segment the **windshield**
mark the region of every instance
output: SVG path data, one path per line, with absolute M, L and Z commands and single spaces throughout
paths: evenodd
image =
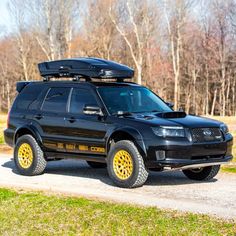
M 156 95 L 148 89 L 144 87 L 132 87 L 129 86 L 125 87 L 102 87 L 98 88 L 99 93 L 105 104 L 108 110 L 112 114 L 116 114 L 120 112 L 140 113 L 147 112 L 165 112 L 172 111 L 172 109 Z

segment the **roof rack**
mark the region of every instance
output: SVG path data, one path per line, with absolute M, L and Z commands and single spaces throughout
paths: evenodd
M 87 81 L 91 81 L 92 78 L 99 79 L 115 79 L 119 82 L 123 82 L 125 78 L 126 79 L 131 79 L 134 75 L 134 70 L 127 66 L 111 61 L 98 58 L 74 58 L 70 59 L 66 59 L 39 63 L 38 66 L 40 73 L 44 81 L 48 81 L 52 78 L 73 78 L 74 81 L 79 81 L 82 77 Z

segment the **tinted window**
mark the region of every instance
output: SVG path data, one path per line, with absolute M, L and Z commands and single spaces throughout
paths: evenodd
M 68 97 L 70 90 L 70 88 L 51 88 L 49 91 L 43 104 L 43 106 L 42 110 L 46 111 L 55 112 L 66 112 L 66 108 Z
M 17 97 L 16 102 L 15 100 L 14 107 L 17 109 L 30 109 L 28 108 L 32 106 L 31 105 L 37 101 L 37 99 L 39 96 L 44 87 L 43 85 L 37 84 L 30 84 L 26 86 Z
M 75 88 L 72 93 L 70 107 L 70 112 L 73 113 L 83 113 L 83 109 L 85 105 L 97 105 L 97 102 L 94 96 L 91 92 L 91 91 L 84 89 L 79 89 Z
M 110 113 L 112 114 L 121 111 L 137 113 L 152 112 L 165 112 L 172 111 L 161 99 L 145 87 L 132 87 L 129 86 L 125 87 L 102 87 L 98 89 L 101 96 Z

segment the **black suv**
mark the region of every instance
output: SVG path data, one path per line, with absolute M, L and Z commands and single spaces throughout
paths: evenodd
M 94 58 L 79 58 L 39 63 L 39 69 L 44 81 L 36 82 L 17 82 L 18 95 L 14 102 L 8 118 L 8 128 L 4 131 L 6 143 L 14 148 L 14 158 L 17 169 L 22 175 L 37 175 L 43 173 L 46 166 L 47 161 L 65 158 L 77 158 L 86 160 L 91 167 L 98 168 L 107 167 L 109 175 L 116 185 L 127 188 L 142 186 L 147 179 L 149 170 L 163 171 L 170 170 L 181 170 L 188 178 L 196 180 L 208 180 L 212 178 L 218 173 L 221 164 L 228 162 L 232 159 L 232 149 L 233 139 L 224 123 L 210 119 L 189 115 L 181 111 L 173 111 L 171 104 L 165 102 L 147 88 L 124 80 L 133 77 L 134 71 L 129 67 L 110 61 Z M 56 78 L 67 78 L 69 76 L 73 80 L 56 80 Z

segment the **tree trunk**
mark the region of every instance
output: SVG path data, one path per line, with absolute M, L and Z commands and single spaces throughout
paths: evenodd
M 235 99 L 235 95 L 236 89 L 235 91 L 236 84 L 236 80 L 234 76 L 233 86 L 232 91 L 233 96 L 232 94 L 232 105 L 231 109 L 232 111 L 232 115 L 236 116 L 236 103 L 235 105 L 236 101 Z
M 195 115 L 196 113 L 196 79 L 197 75 L 196 77 L 196 71 L 194 70 L 192 71 L 193 83 L 193 92 L 192 90 L 193 96 L 193 108 Z
M 213 99 L 211 111 L 211 116 L 215 115 L 214 114 L 215 107 L 217 94 L 217 89 L 215 89 Z
M 208 115 L 209 115 L 209 94 L 208 96 L 209 88 L 209 75 L 208 66 L 206 66 L 206 107 L 205 114 Z
M 7 79 L 6 83 L 7 97 L 7 106 L 8 112 L 10 109 L 10 104 L 11 106 L 10 99 L 10 89 L 9 82 Z
M 228 115 L 232 115 L 230 113 L 230 101 L 229 96 L 231 83 L 230 82 L 230 78 L 228 78 L 228 80 L 226 81 L 228 81 L 226 93 L 226 112 Z
M 139 65 L 137 67 L 137 81 L 136 82 L 141 85 L 142 83 L 142 67 L 143 66 Z

